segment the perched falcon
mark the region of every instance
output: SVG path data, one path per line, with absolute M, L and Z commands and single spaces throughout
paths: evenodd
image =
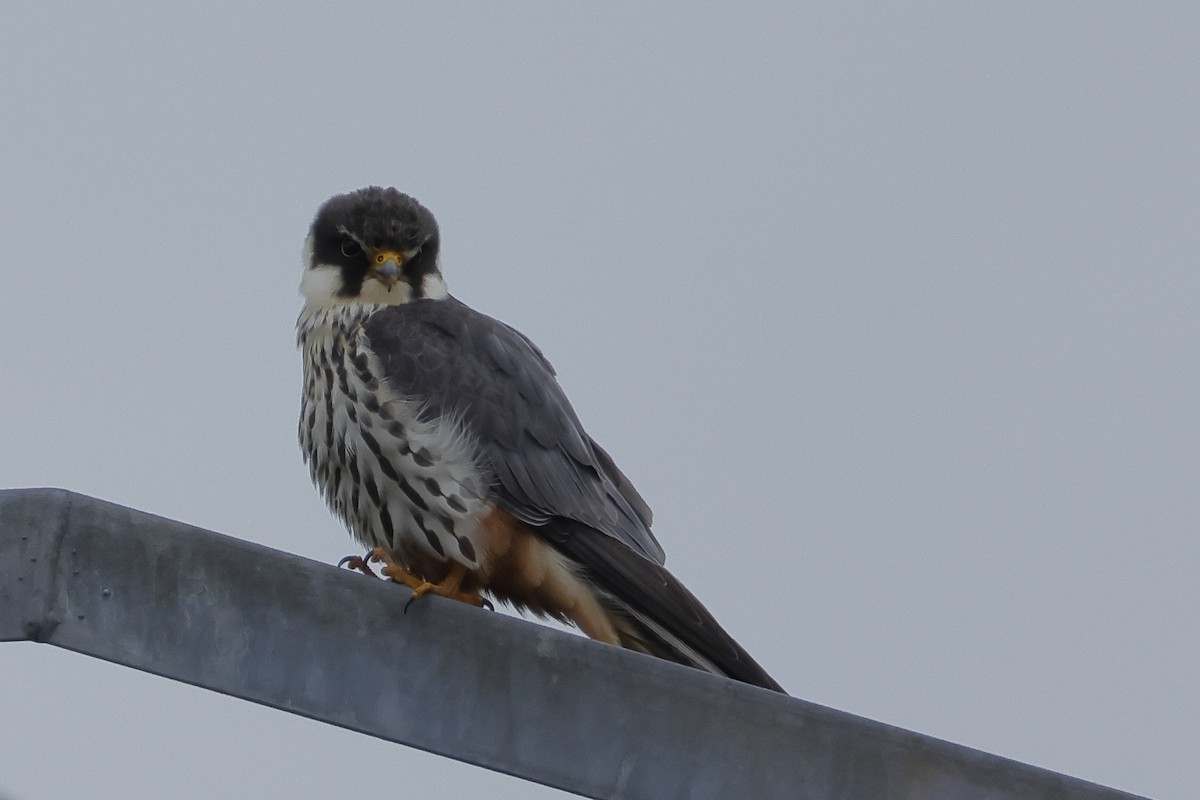
M 651 510 L 609 455 L 587 435 L 540 350 L 521 333 L 468 307 L 449 294 L 440 270 L 438 225 L 431 213 L 414 199 L 391 188 L 371 187 L 330 199 L 319 209 L 307 238 L 301 292 L 306 302 L 297 324 L 305 378 L 298 436 L 314 482 L 356 538 L 386 564 L 384 574 L 413 588 L 415 597 L 428 592 L 482 605 L 482 592 L 522 609 L 575 624 L 590 637 L 770 689 L 783 690 L 717 623 L 699 601 L 663 567 L 664 553 L 651 531 Z

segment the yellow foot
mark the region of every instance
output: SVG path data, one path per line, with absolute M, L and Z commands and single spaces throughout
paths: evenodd
M 366 575 L 377 578 L 379 577 L 369 566 L 368 561 L 371 557 L 370 552 L 363 557 L 357 556 L 347 556 L 341 559 L 337 564 L 339 568 L 344 566 L 353 570 L 359 571 Z
M 368 560 L 382 562 L 386 565 L 381 568 L 381 573 L 392 581 L 406 585 L 412 590 L 412 597 L 405 603 L 404 612 L 417 599 L 430 593 L 479 607 L 493 608 L 490 602 L 485 599 L 477 592 L 465 592 L 460 590 L 462 581 L 466 574 L 466 567 L 455 562 L 446 577 L 440 582 L 434 583 L 422 580 L 393 558 L 390 552 L 383 548 L 375 548 L 369 555 Z
M 373 562 L 381 562 L 385 565 L 380 570 L 383 576 L 395 582 L 404 584 L 411 589 L 415 590 L 424 583 L 401 564 L 395 560 L 389 551 L 381 547 L 375 547 L 367 556 L 367 560 Z

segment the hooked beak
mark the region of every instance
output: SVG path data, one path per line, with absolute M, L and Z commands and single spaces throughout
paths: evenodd
M 372 258 L 372 263 L 369 274 L 386 286 L 389 292 L 394 284 L 400 279 L 401 271 L 405 258 L 404 254 L 386 250 L 376 252 Z

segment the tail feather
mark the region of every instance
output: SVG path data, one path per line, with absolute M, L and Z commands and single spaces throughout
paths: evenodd
M 743 682 L 780 692 L 785 691 L 718 623 L 696 597 L 662 566 L 608 536 L 588 531 L 575 531 L 555 540 L 555 547 L 577 563 L 602 593 L 602 601 L 612 614 L 622 646 Z

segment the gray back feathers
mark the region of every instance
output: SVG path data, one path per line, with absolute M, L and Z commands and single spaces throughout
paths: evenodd
M 553 524 L 557 519 L 574 521 L 613 538 L 656 564 L 664 563 L 664 552 L 650 530 L 651 510 L 605 452 L 586 433 L 557 382 L 552 367 L 537 348 L 519 332 L 449 297 L 441 301 L 425 300 L 380 309 L 370 316 L 364 326 L 368 345 L 383 365 L 384 378 L 394 391 L 423 402 L 422 414 L 430 418 L 450 417 L 458 421 L 477 444 L 487 463 L 479 465 L 493 477 L 497 504 L 517 518 L 552 535 L 579 528 Z

